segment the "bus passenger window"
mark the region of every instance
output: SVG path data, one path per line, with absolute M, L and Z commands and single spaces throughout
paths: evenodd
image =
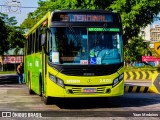
M 32 53 L 36 52 L 35 51 L 36 41 L 36 33 L 33 33 L 32 37 L 33 37 L 32 41 L 33 39 L 32 44 Z
M 40 32 L 40 28 L 38 28 L 37 35 L 37 42 L 38 40 L 37 47 L 38 45 L 37 50 L 39 52 L 41 52 L 41 47 L 42 49 L 41 44 L 41 39 Z
M 38 36 L 39 32 L 38 34 L 38 30 L 37 28 L 35 35 L 36 33 L 35 38 L 35 53 L 37 53 L 38 52 L 39 42 Z
M 32 46 L 31 48 L 32 43 L 32 39 L 31 35 L 29 35 L 28 44 L 28 55 L 32 54 L 31 53 L 31 52 Z

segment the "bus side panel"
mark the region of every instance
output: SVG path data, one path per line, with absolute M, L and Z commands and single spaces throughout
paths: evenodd
M 31 55 L 31 60 L 29 61 L 32 61 L 32 66 L 30 70 L 31 72 L 31 85 L 32 89 L 35 93 L 40 94 L 40 83 L 39 79 L 42 68 L 41 63 L 41 54 L 40 53 L 36 53 Z
M 30 81 L 32 89 L 34 89 L 32 81 L 33 77 L 32 75 L 34 74 L 32 74 L 33 70 L 33 56 L 32 55 L 28 55 L 26 58 L 26 66 L 25 64 L 26 69 L 25 73 L 26 75 L 27 81 L 28 81 L 30 77 Z
M 42 54 L 40 53 L 36 53 L 34 57 L 34 82 L 33 80 L 34 83 L 33 84 L 35 85 L 34 89 L 35 87 L 35 92 L 38 94 L 40 94 L 40 86 L 41 88 L 40 83 L 40 75 L 42 71 L 42 59 L 41 61 L 42 57 Z

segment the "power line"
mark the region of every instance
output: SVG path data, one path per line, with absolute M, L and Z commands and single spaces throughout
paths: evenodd
M 26 8 L 39 8 L 37 7 L 30 7 L 18 6 L 19 5 L 15 6 L 9 5 L 11 6 L 7 5 L 0 5 L 2 7 L 13 7 Z
M 20 5 L 20 8 L 39 8 L 37 7 L 21 7 Z

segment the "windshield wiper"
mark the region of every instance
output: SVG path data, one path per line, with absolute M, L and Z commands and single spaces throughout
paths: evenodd
M 99 40 L 99 43 L 101 41 L 101 37 L 103 34 L 107 26 L 106 22 L 103 26 L 103 27 L 101 32 L 98 36 L 96 31 L 95 36 L 94 47 L 96 47 L 96 46 Z
M 78 43 L 82 40 L 80 39 L 79 39 L 74 31 L 72 26 L 68 24 L 67 25 L 67 26 L 71 32 L 74 38 L 76 39 L 77 43 Z
M 98 43 L 96 42 L 101 40 L 101 36 L 102 36 L 107 26 L 106 22 L 103 26 L 101 33 L 97 36 L 96 35 L 96 39 L 95 43 Z

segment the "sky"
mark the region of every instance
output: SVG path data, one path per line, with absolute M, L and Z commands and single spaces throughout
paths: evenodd
M 17 25 L 19 26 L 24 20 L 25 19 L 27 18 L 27 14 L 30 12 L 32 12 L 37 9 L 34 7 L 38 7 L 38 3 L 36 3 L 40 0 L 0 0 L 0 5 L 9 5 L 13 7 L 9 8 L 4 6 L 1 6 L 0 11 L 1 12 L 9 15 L 9 17 L 15 16 L 18 23 Z M 21 7 L 16 7 L 19 6 Z M 20 1 L 20 5 L 19 3 Z
M 9 15 L 9 17 L 15 16 L 18 23 L 17 26 L 18 26 L 27 18 L 27 14 L 30 12 L 32 12 L 37 9 L 35 8 L 38 7 L 38 3 L 36 3 L 40 0 L 0 0 L 0 5 L 4 5 L 4 6 L 0 6 L 1 8 L 0 7 L 0 12 L 5 13 Z M 155 24 L 159 24 L 160 26 L 160 21 L 155 21 L 152 25 Z M 5 7 L 5 4 L 7 7 L 8 5 L 12 6 L 11 8 Z M 17 7 L 17 5 L 19 6 L 21 7 Z M 19 1 L 20 3 L 20 4 L 18 3 Z M 160 17 L 160 14 L 159 15 Z

